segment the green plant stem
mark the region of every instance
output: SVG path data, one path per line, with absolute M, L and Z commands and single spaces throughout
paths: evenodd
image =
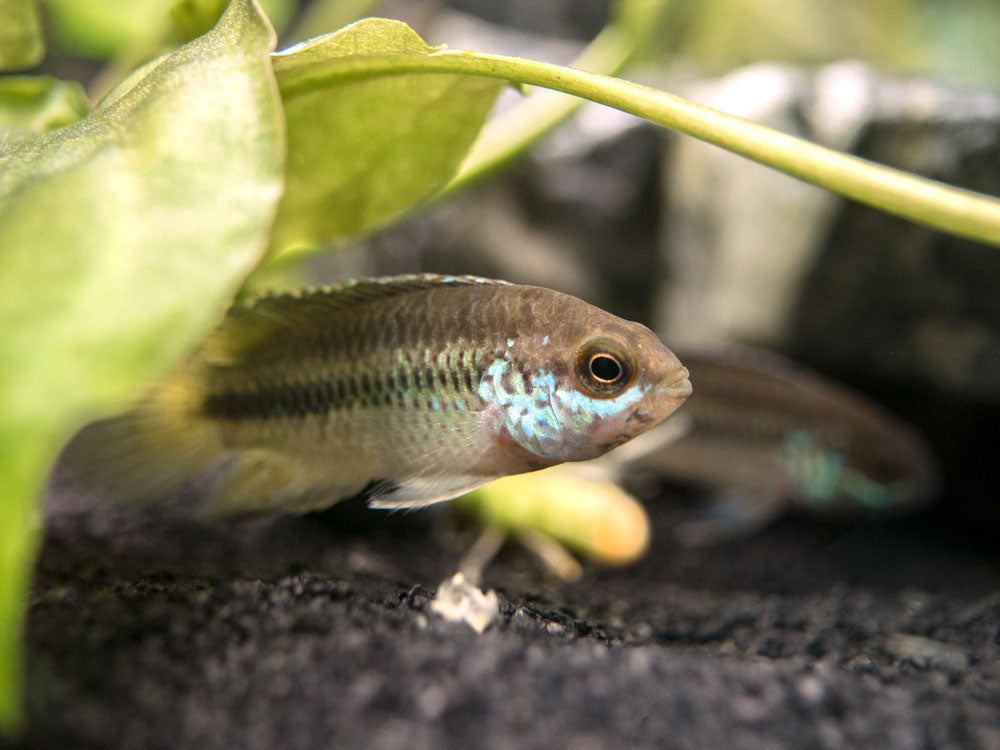
M 280 82 L 283 94 L 326 87 L 347 80 L 414 73 L 479 75 L 552 89 L 610 106 L 706 141 L 876 208 L 954 234 L 1000 247 L 1000 199 L 950 186 L 813 144 L 668 93 L 615 78 L 527 59 L 446 49 L 425 55 L 407 54 L 342 58 L 304 69 Z
M 582 98 L 552 91 L 538 93 L 489 121 L 474 144 L 458 173 L 436 198 L 440 198 L 479 179 L 526 150 L 538 139 L 576 112 L 584 102 Z M 656 26 L 656 21 L 663 9 L 664 3 L 656 3 L 649 6 L 641 23 L 631 22 L 620 15 L 599 34 L 571 63 L 572 68 L 599 72 L 606 75 L 613 75 L 624 67 Z

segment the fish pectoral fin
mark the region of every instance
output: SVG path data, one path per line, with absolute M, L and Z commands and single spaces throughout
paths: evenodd
M 365 482 L 354 479 L 339 479 L 328 469 L 278 451 L 262 449 L 254 449 L 242 452 L 232 459 L 231 465 L 222 471 L 222 476 L 212 489 L 199 515 L 209 518 L 259 515 L 273 513 L 303 513 L 328 507 L 340 500 L 356 495 L 365 488 Z
M 709 496 L 706 507 L 693 518 L 675 525 L 672 536 L 684 547 L 708 546 L 750 535 L 764 528 L 774 521 L 785 511 L 787 504 L 778 494 L 767 495 L 733 489 L 719 491 Z
M 417 476 L 388 483 L 384 489 L 374 488 L 373 493 L 368 502 L 370 508 L 391 510 L 420 508 L 436 503 L 449 500 L 478 488 L 498 478 L 491 476 L 487 477 L 470 475 L 448 475 L 446 476 Z

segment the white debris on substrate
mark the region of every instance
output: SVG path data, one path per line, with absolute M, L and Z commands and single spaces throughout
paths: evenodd
M 483 591 L 467 580 L 461 571 L 439 584 L 437 594 L 430 604 L 431 610 L 446 620 L 453 622 L 463 622 L 478 633 L 482 633 L 487 627 L 500 618 L 498 595 L 492 590 Z
M 460 564 L 459 571 L 439 585 L 437 594 L 430 604 L 431 610 L 446 620 L 453 622 L 463 622 L 478 633 L 482 633 L 490 624 L 500 619 L 499 600 L 494 590 L 483 591 L 478 587 L 484 568 L 495 556 L 505 541 L 506 533 L 492 524 L 484 529 Z

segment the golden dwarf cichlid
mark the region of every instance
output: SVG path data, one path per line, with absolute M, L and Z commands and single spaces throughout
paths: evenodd
M 273 294 L 234 306 L 190 358 L 130 412 L 86 426 L 64 451 L 64 467 L 101 495 L 119 503 L 160 499 L 193 477 L 203 477 L 210 487 L 198 512 L 207 516 L 310 511 L 365 491 L 373 508 L 414 507 L 449 499 L 502 476 L 599 456 L 668 418 L 692 392 L 687 370 L 649 329 L 552 290 L 473 277 L 422 274 L 347 281 L 331 287 Z

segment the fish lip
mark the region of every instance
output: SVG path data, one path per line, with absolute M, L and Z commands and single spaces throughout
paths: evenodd
M 689 372 L 686 367 L 682 366 L 668 375 L 661 383 L 661 388 L 669 397 L 680 399 L 685 399 L 692 394 L 692 386 L 689 379 Z

